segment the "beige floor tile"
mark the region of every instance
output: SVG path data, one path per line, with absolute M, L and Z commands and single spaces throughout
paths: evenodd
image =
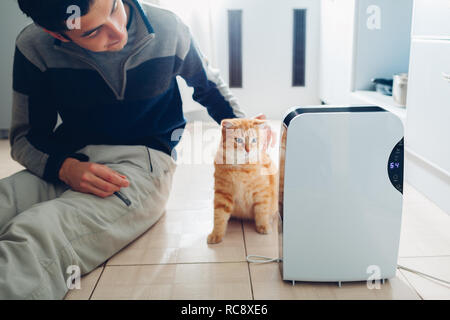
M 89 300 L 92 293 L 98 281 L 103 270 L 104 266 L 102 266 L 97 268 L 88 274 L 81 278 L 80 289 L 73 289 L 68 292 L 63 300 Z
M 211 214 L 185 210 L 187 211 L 169 211 L 161 220 L 138 239 L 126 247 L 108 261 L 108 265 L 128 265 L 151 264 L 178 263 L 213 262 L 232 262 L 245 261 L 245 249 L 244 245 L 241 220 L 230 220 L 227 232 L 224 239 L 221 243 L 213 245 L 207 244 L 207 236 L 212 230 L 213 223 Z
M 450 256 L 444 256 L 440 257 L 426 257 L 404 258 L 399 258 L 399 264 L 408 268 L 416 270 L 420 272 L 428 274 L 434 277 L 442 279 L 446 281 L 450 281 Z M 402 269 L 401 272 L 422 298 L 427 300 L 431 299 L 450 300 L 450 285 L 448 285 L 430 278 L 426 278 Z
M 172 230 L 166 230 L 163 226 L 165 225 L 163 217 L 157 223 L 138 238 L 108 260 L 107 265 L 129 265 L 154 264 L 175 263 L 178 252 L 177 252 L 181 236 L 181 232 L 172 232 Z
M 391 299 L 420 299 L 399 272 L 396 278 L 385 282 L 385 284 L 380 284 L 379 288 L 368 289 L 366 282 L 343 282 L 341 288 L 337 287 L 337 283 L 303 282 L 297 282 L 293 287 L 291 282 L 283 281 L 281 275 L 278 264 L 274 263 L 266 264 L 251 264 L 250 267 L 254 298 L 257 300 L 263 299 L 278 300 L 333 300 L 337 299 L 342 300 Z
M 217 264 L 181 264 L 177 265 L 177 275 L 176 280 L 177 285 L 174 291 L 174 299 L 252 299 L 247 263 L 221 263 Z
M 444 212 L 438 207 L 414 189 L 412 186 L 406 185 L 402 221 L 402 226 L 399 253 L 399 257 L 431 256 L 450 255 L 450 216 Z
M 246 249 L 247 255 L 258 255 L 273 258 L 278 258 L 280 254 L 279 255 L 278 234 L 278 226 L 277 221 L 275 218 L 272 224 L 272 232 L 269 234 L 261 234 L 257 232 L 255 228 L 255 224 L 254 220 L 247 220 L 243 221 L 244 232 Z
M 92 299 L 251 299 L 251 292 L 247 263 L 219 263 L 217 264 L 184 264 L 140 266 L 107 266 L 94 292 Z
M 208 235 L 212 230 L 212 225 L 202 232 L 190 233 L 183 234 L 178 252 L 177 263 L 204 262 L 232 262 L 245 261 L 245 249 L 244 245 L 241 221 L 239 220 L 230 220 L 226 234 L 222 242 L 215 244 L 208 244 L 206 239 Z
M 92 296 L 92 300 L 126 299 L 170 299 L 173 287 L 173 282 L 176 272 L 176 265 L 153 265 L 151 266 L 106 266 L 97 286 Z
M 196 300 L 251 300 L 251 293 L 250 286 L 249 282 L 247 283 L 218 283 L 212 286 L 209 284 L 193 284 L 177 285 L 174 291 L 173 299 L 182 300 L 187 300 L 191 299 Z
M 0 139 L 0 179 L 2 179 L 11 175 L 14 173 L 24 169 L 24 167 L 18 163 L 12 160 L 10 154 L 9 140 L 4 140 Z
M 168 200 L 167 210 L 201 210 L 208 209 L 212 210 L 214 195 L 213 180 L 214 170 L 213 165 L 202 165 L 192 164 L 190 165 L 178 165 L 174 175 L 172 188 L 170 196 Z

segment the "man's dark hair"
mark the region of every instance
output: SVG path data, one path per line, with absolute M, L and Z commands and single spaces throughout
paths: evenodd
M 94 0 L 18 0 L 19 8 L 38 25 L 48 30 L 55 32 L 62 32 L 68 30 L 66 23 L 66 21 L 73 13 L 67 13 L 67 9 L 74 4 L 80 8 L 81 17 L 88 13 L 90 6 Z

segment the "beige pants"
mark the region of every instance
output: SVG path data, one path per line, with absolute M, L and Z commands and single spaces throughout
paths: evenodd
M 51 184 L 24 170 L 4 179 L 0 180 L 0 299 L 62 299 L 68 291 L 68 280 L 76 268 L 83 274 L 89 273 L 148 229 L 163 215 L 172 185 L 172 180 L 176 167 L 176 162 L 168 155 L 160 151 L 142 146 L 89 145 L 77 151 L 88 155 L 91 162 L 103 164 L 126 176 L 130 182 L 130 187 L 120 189 L 120 194 L 104 198 L 74 191 L 64 184 Z

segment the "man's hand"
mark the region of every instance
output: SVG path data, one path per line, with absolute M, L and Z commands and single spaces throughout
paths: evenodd
M 59 172 L 59 178 L 68 185 L 75 191 L 92 194 L 104 198 L 110 196 L 115 192 L 120 190 L 120 188 L 129 186 L 129 183 L 126 177 L 118 173 L 107 166 L 91 162 L 80 162 L 79 160 L 72 158 L 67 158 L 64 162 Z
M 266 150 L 269 143 L 272 148 L 275 146 L 276 142 L 276 132 L 272 131 L 271 127 L 268 124 L 267 126 L 267 145 L 266 145 L 264 146 L 264 150 Z M 267 119 L 265 114 L 258 114 L 258 115 L 253 118 L 255 119 L 265 120 Z

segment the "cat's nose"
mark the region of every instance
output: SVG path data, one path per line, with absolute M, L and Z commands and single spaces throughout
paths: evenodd
M 246 145 L 245 148 L 246 152 L 249 153 L 249 146 Z

